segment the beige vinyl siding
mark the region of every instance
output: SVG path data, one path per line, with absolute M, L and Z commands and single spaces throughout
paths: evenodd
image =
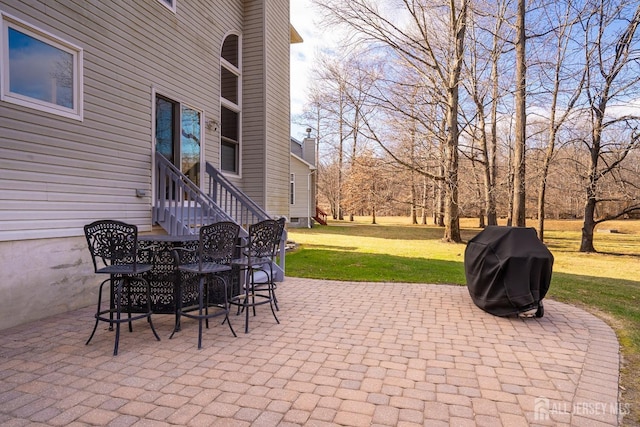
M 268 48 L 266 59 L 266 77 L 267 95 L 266 99 L 267 123 L 267 163 L 266 192 L 268 196 L 267 203 L 267 211 L 278 216 L 282 215 L 289 216 L 289 212 L 283 209 L 289 206 L 289 199 L 290 117 L 290 75 L 289 71 L 290 55 L 289 37 L 290 33 L 289 14 L 289 2 L 285 0 L 269 0 L 266 15 L 266 37 Z M 281 18 L 286 15 L 286 20 Z
M 248 1 L 245 6 L 245 28 L 243 42 L 243 161 L 242 172 L 243 190 L 261 205 L 272 216 L 289 216 L 289 135 L 290 131 L 289 68 L 289 2 L 284 0 Z
M 83 121 L 76 120 L 5 102 L 0 102 L 0 259 L 5 260 L 3 281 L 0 285 L 0 329 L 86 306 L 95 304 L 98 278 L 93 272 L 82 230 L 83 225 L 96 219 L 114 218 L 137 224 L 141 232 L 151 230 L 151 197 L 136 198 L 136 189 L 146 190 L 151 195 L 153 142 L 153 94 L 157 93 L 202 112 L 202 118 L 220 121 L 220 47 L 224 36 L 232 32 L 241 35 L 246 50 L 243 54 L 248 71 L 243 77 L 245 88 L 243 95 L 243 176 L 232 178 L 264 207 L 272 190 L 285 207 L 273 209 L 272 214 L 288 211 L 288 194 L 271 181 L 281 174 L 282 186 L 288 189 L 289 148 L 288 75 L 288 32 L 282 41 L 266 35 L 265 25 L 277 25 L 279 35 L 284 25 L 288 28 L 288 2 L 281 0 L 178 0 L 175 14 L 156 0 L 0 0 L 0 11 L 82 49 L 83 65 Z M 220 130 L 208 129 L 203 121 L 204 159 L 219 168 Z M 267 173 L 266 156 L 278 173 Z M 276 127 L 267 133 L 267 126 Z
M 313 213 L 310 210 L 310 200 L 309 177 L 310 170 L 308 164 L 307 164 L 292 156 L 291 157 L 291 172 L 295 177 L 295 189 L 294 204 L 290 206 L 290 218 L 304 218 L 314 214 L 315 208 Z
M 244 192 L 262 207 L 266 208 L 265 166 L 266 146 L 265 130 L 266 122 L 264 99 L 265 101 L 265 69 L 264 65 L 265 51 L 264 26 L 264 0 L 245 1 L 245 20 L 244 24 L 242 58 L 243 64 L 242 75 L 243 79 L 242 108 L 242 121 L 243 125 L 242 140 L 242 187 Z
M 179 1 L 175 15 L 157 1 L 99 1 L 71 0 L 19 2 L 0 0 L 0 10 L 83 49 L 84 117 L 82 122 L 3 102 L 0 103 L 0 181 L 2 200 L 0 206 L 0 240 L 11 240 L 82 235 L 82 225 L 96 219 L 113 218 L 135 223 L 143 230 L 151 230 L 151 198 L 136 198 L 136 188 L 151 194 L 152 147 L 152 89 L 204 112 L 204 118 L 219 118 L 219 57 L 221 39 L 228 31 L 242 31 L 243 2 Z M 217 167 L 219 149 L 218 132 L 205 130 L 205 158 Z

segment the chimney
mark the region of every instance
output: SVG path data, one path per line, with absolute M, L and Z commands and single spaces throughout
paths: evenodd
M 311 137 L 311 133 L 312 129 L 310 128 L 306 128 L 307 135 L 302 142 L 302 154 L 303 159 L 314 166 L 316 166 L 316 139 Z

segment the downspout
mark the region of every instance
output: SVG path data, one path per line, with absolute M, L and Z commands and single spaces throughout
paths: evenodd
M 312 208 L 314 212 L 315 210 L 315 197 L 316 195 L 314 194 L 313 200 L 308 200 L 308 219 L 307 224 L 308 222 L 307 228 L 312 228 L 312 223 L 313 217 Z M 316 170 L 314 170 L 307 174 L 307 183 L 308 185 L 307 194 L 311 195 L 311 177 L 314 173 L 315 175 Z M 312 207 L 311 205 L 313 205 L 313 209 Z

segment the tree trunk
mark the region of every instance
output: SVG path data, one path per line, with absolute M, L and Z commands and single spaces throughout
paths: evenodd
M 447 115 L 446 119 L 447 129 L 447 136 L 445 148 L 444 176 L 445 180 L 444 232 L 443 241 L 461 243 L 459 220 L 458 191 L 458 182 L 459 162 L 458 158 L 459 128 L 458 122 L 459 102 L 459 89 L 460 77 L 464 56 L 464 43 L 466 27 L 468 0 L 462 0 L 458 14 L 453 0 L 450 3 L 450 27 L 454 37 L 455 47 L 454 62 L 448 75 L 447 90 Z
M 597 200 L 597 184 L 599 176 L 598 173 L 598 162 L 601 144 L 601 134 L 600 132 L 603 114 L 595 120 L 598 124 L 592 132 L 593 145 L 590 147 L 591 155 L 589 169 L 589 181 L 586 190 L 586 195 L 580 252 L 596 252 L 593 243 L 594 231 L 596 223 L 595 219 Z
M 491 109 L 490 132 L 488 146 L 486 149 L 486 160 L 487 164 L 486 177 L 488 184 L 486 190 L 489 194 L 485 194 L 486 204 L 487 225 L 492 226 L 497 225 L 496 191 L 497 173 L 498 119 L 499 115 L 498 108 L 500 96 L 500 74 L 498 57 L 501 50 L 498 42 L 499 38 L 497 29 L 494 37 L 493 56 L 491 75 L 492 85 L 492 98 Z
M 417 217 L 417 194 L 415 180 L 415 174 L 413 170 L 411 172 L 411 218 L 412 224 L 418 224 Z
M 526 176 L 525 171 L 526 121 L 526 81 L 525 44 L 526 40 L 525 31 L 525 0 L 518 0 L 518 6 L 516 30 L 517 31 L 515 48 L 516 54 L 516 79 L 517 83 L 515 95 L 515 138 L 514 161 L 514 192 L 513 213 L 512 218 L 515 222 L 516 226 L 522 227 L 526 225 L 526 216 L 525 212 L 526 204 L 526 191 L 525 184 Z
M 342 206 L 342 199 L 343 173 L 342 175 L 344 158 L 343 152 L 344 138 L 344 103 L 343 88 L 340 84 L 339 109 L 339 129 L 338 133 L 339 143 L 338 178 L 337 199 L 337 210 L 338 220 L 343 220 L 344 216 Z
M 596 223 L 594 218 L 595 216 L 595 210 L 596 202 L 595 197 L 588 196 L 587 201 L 585 205 L 585 212 L 583 225 L 582 230 L 581 244 L 580 248 L 580 252 L 596 252 L 596 251 L 593 245 L 594 231 Z
M 436 186 L 436 196 L 434 199 L 434 224 L 439 226 L 444 227 L 444 214 L 443 216 L 444 208 L 444 195 L 443 184 L 441 181 L 437 181 Z
M 539 190 L 538 201 L 538 224 L 537 231 L 539 239 L 544 242 L 544 230 L 545 214 L 546 216 L 545 209 L 546 179 L 544 177 L 541 181 Z M 547 172 L 542 172 L 546 175 L 543 176 L 546 178 Z
M 538 198 L 538 207 L 537 211 L 538 215 L 538 224 L 537 231 L 539 239 L 544 242 L 544 226 L 546 213 L 545 210 L 545 206 L 547 182 L 551 161 L 554 151 L 556 134 L 554 128 L 555 124 L 553 120 L 550 125 L 549 140 L 543 163 L 541 170 L 542 176 L 540 182 Z M 555 114 L 555 101 L 552 110 L 552 118 Z
M 427 211 L 428 191 L 427 178 L 423 176 L 423 182 L 422 203 L 422 225 L 427 225 Z
M 512 226 L 513 222 L 513 205 L 514 197 L 513 170 L 514 172 L 513 161 L 512 150 L 509 150 L 508 167 L 507 185 L 508 193 L 508 199 L 507 217 L 506 226 Z

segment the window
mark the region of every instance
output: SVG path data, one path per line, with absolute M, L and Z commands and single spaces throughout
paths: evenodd
M 295 204 L 295 174 L 291 173 L 290 176 L 290 204 Z
M 158 1 L 170 10 L 174 12 L 175 14 L 176 8 L 176 4 L 177 0 L 158 0 Z
M 155 130 L 156 152 L 162 155 L 178 168 L 194 183 L 198 186 L 200 185 L 201 143 L 202 129 L 201 112 L 171 99 L 156 94 L 155 117 Z
M 221 108 L 221 170 L 229 172 L 238 173 L 239 169 L 239 113 L 223 106 Z
M 82 49 L 45 32 L 30 26 L 24 22 L 4 14 L 0 14 L 2 25 L 2 63 L 0 84 L 1 88 L 1 100 L 75 119 L 82 120 Z
M 240 170 L 241 100 L 241 78 L 239 50 L 239 37 L 233 34 L 226 37 L 221 49 L 221 66 L 220 70 L 221 78 L 220 98 L 221 102 L 221 133 L 220 166 L 223 171 L 238 174 Z

